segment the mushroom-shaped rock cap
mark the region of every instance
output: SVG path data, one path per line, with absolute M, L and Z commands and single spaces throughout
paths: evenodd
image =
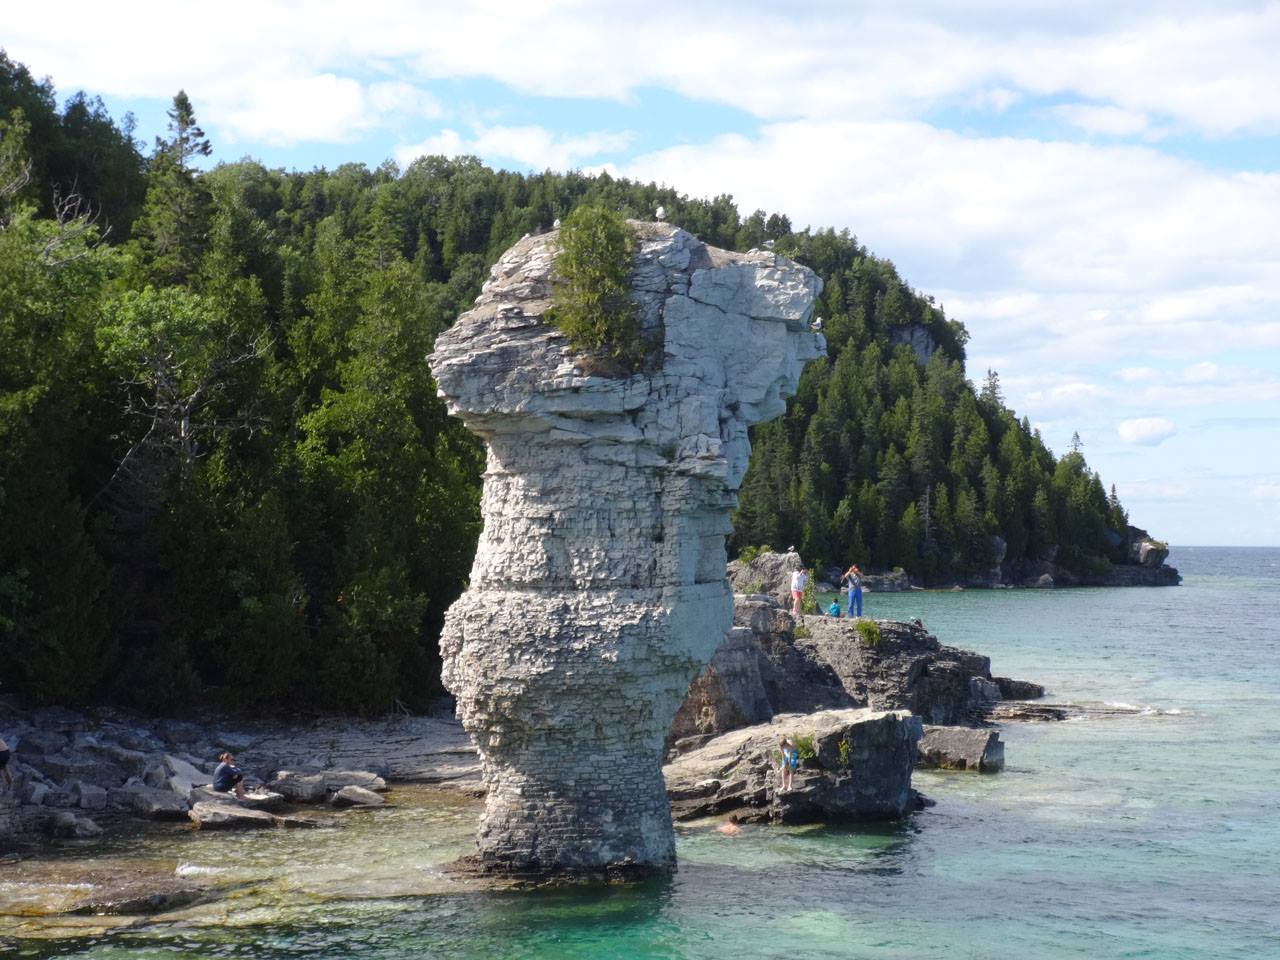
M 603 445 L 633 445 L 627 459 L 650 466 L 665 462 L 684 470 L 717 474 L 736 490 L 746 466 L 746 427 L 781 414 L 797 385 L 803 363 L 825 353 L 825 340 L 808 327 L 821 280 L 811 271 L 769 251 L 734 253 L 707 246 L 685 231 L 667 224 L 629 221 L 638 238 L 632 281 L 640 328 L 647 341 L 661 343 L 661 357 L 642 372 L 623 377 L 589 375 L 592 360 L 575 352 L 560 331 L 543 319 L 551 304 L 552 271 L 558 248 L 558 230 L 521 240 L 499 259 L 474 306 L 438 339 L 429 364 L 451 412 L 489 441 L 503 433 L 550 432 L 549 441 L 585 444 L 589 456 Z

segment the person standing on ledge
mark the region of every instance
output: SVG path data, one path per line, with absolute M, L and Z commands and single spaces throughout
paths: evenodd
M 219 763 L 215 771 L 212 787 L 215 792 L 225 793 L 234 790 L 235 796 L 241 800 L 247 799 L 243 783 L 243 774 L 235 764 L 235 758 L 230 752 L 224 752 L 219 757 Z
M 860 571 L 856 563 L 847 569 L 841 579 L 841 585 L 847 589 L 848 599 L 847 616 L 851 618 L 855 616 L 862 617 L 862 588 Z
M 791 579 L 792 610 L 793 618 L 800 618 L 803 593 L 808 578 L 805 570 L 800 569 L 793 572 Z
M 783 736 L 780 741 L 781 763 L 780 792 L 784 793 L 789 792 L 793 789 L 793 781 L 794 771 L 798 765 L 798 755 L 795 745 L 787 736 Z

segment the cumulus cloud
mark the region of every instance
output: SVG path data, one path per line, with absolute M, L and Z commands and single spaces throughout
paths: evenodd
M 474 125 L 472 137 L 465 137 L 451 128 L 418 143 L 396 147 L 395 157 L 403 166 L 424 155 L 441 154 L 446 156 L 473 155 L 488 159 L 515 163 L 518 167 L 532 170 L 557 169 L 562 170 L 579 167 L 584 161 L 626 149 L 635 137 L 631 132 L 596 132 L 579 135 L 558 135 L 540 126 L 494 126 Z
M 304 8 L 269 0 L 226 0 L 216 17 L 201 17 L 196 43 L 173 43 L 166 31 L 176 13 L 170 4 L 140 0 L 126 17 L 110 4 L 68 0 L 59 12 L 92 42 L 68 44 L 60 31 L 49 30 L 45 8 L 20 4 L 5 13 L 5 40 L 11 54 L 54 73 L 60 83 L 126 96 L 168 96 L 180 86 L 203 91 L 210 104 L 209 120 L 238 135 L 239 116 L 253 117 L 272 94 L 266 83 L 274 75 L 289 85 L 328 75 L 362 82 L 350 66 L 372 64 L 406 82 L 483 77 L 532 95 L 626 99 L 646 88 L 662 88 L 701 100 L 736 105 L 765 120 L 918 117 L 941 106 L 977 104 L 1000 110 L 1028 96 L 1066 98 L 1089 106 L 1076 120 L 1116 131 L 1140 132 L 1138 117 L 1154 116 L 1181 129 L 1216 135 L 1280 131 L 1276 48 L 1280 50 L 1280 5 L 1231 1 L 1207 6 L 1184 0 L 1146 0 L 1120 5 L 1094 0 L 1067 5 L 975 3 L 950 8 L 919 2 L 849 4 L 819 1 L 802 10 L 761 0 L 743 0 L 727 18 L 718 4 L 655 0 L 643 11 L 621 0 L 605 0 L 587 7 L 573 0 L 488 0 L 462 5 L 415 4 L 400 0 L 365 0 L 356 16 L 340 0 L 314 0 Z M 222 95 L 242 79 L 249 81 L 238 95 Z
M 1157 417 L 1147 417 L 1121 421 L 1117 427 L 1117 432 L 1123 441 L 1130 444 L 1153 446 L 1158 445 L 1176 432 L 1175 424 L 1168 419 Z

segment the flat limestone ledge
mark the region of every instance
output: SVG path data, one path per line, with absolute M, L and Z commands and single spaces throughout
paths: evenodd
M 925 725 L 924 734 L 918 746 L 919 754 L 917 764 L 923 768 L 935 768 L 993 773 L 1002 770 L 1005 762 L 1004 747 L 999 731 L 989 728 Z
M 663 767 L 674 819 L 683 820 L 734 812 L 744 819 L 794 823 L 898 819 L 915 808 L 915 795 L 911 788 L 911 774 L 922 729 L 920 719 L 907 711 L 876 711 L 863 708 L 777 716 L 770 722 L 729 732 Z M 784 734 L 804 748 L 812 743 L 813 755 L 802 759 L 794 777 L 794 789 L 784 794 L 780 791 L 779 744 Z

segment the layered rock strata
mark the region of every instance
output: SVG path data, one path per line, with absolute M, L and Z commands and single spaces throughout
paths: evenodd
M 749 453 L 748 426 L 781 414 L 805 362 L 825 353 L 824 340 L 807 328 L 820 281 L 812 272 L 765 251 L 738 255 L 709 247 L 677 227 L 632 222 L 639 241 L 631 280 L 641 328 L 651 343 L 650 360 L 642 372 L 622 377 L 592 376 L 593 358 L 576 356 L 560 332 L 546 322 L 557 233 L 523 239 L 499 260 L 473 309 L 438 339 L 429 363 L 449 410 L 486 441 L 488 452 L 481 507 L 484 522 L 468 590 L 450 609 L 441 642 L 445 683 L 457 698 L 458 714 L 478 745 L 487 792 L 473 864 L 486 871 L 545 874 L 670 867 L 674 861 L 673 833 L 661 773 L 664 736 L 690 682 L 720 644 L 731 621 L 732 598 L 725 579 L 724 541 Z

